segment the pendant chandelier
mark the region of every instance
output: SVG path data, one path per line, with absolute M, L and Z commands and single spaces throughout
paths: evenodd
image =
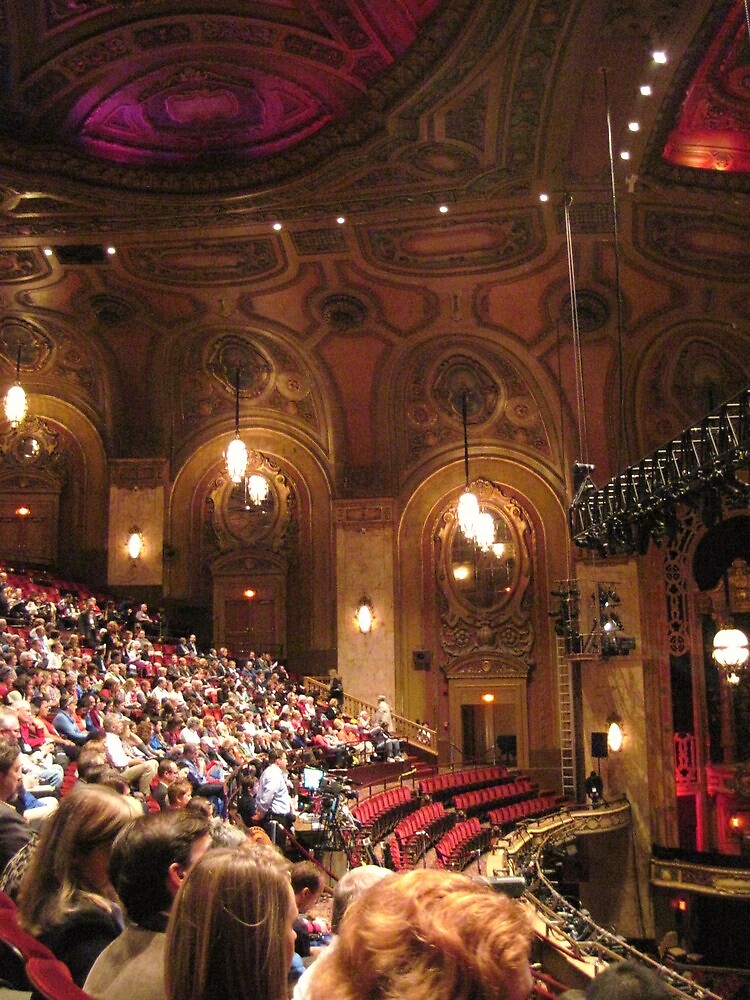
M 721 533 L 721 549 L 724 567 L 723 575 L 724 609 L 718 628 L 713 640 L 712 658 L 716 664 L 724 673 L 727 683 L 735 685 L 740 682 L 740 671 L 744 670 L 750 656 L 747 637 L 742 630 L 735 628 L 731 616 L 731 603 L 727 564 L 726 535 Z M 720 516 L 720 526 L 724 523 Z
M 16 429 L 25 418 L 27 411 L 27 396 L 20 382 L 21 345 L 19 344 L 18 348 L 16 370 L 16 381 L 14 385 L 10 387 L 5 397 L 4 404 L 5 415 L 13 429 Z
M 243 484 L 246 508 L 251 504 L 259 507 L 265 502 L 269 493 L 269 484 L 265 477 L 258 472 L 254 472 L 248 476 L 249 453 L 247 447 L 240 437 L 239 418 L 240 384 L 240 368 L 237 367 L 235 377 L 235 434 L 233 439 L 229 444 L 225 453 L 226 472 L 230 480 L 236 484 Z
M 235 378 L 235 436 L 228 446 L 225 453 L 226 469 L 228 476 L 233 483 L 240 483 L 244 480 L 248 462 L 248 451 L 240 436 L 239 419 L 240 375 L 240 368 L 237 366 Z
M 465 488 L 459 499 L 457 512 L 457 516 L 460 529 L 468 540 L 476 540 L 477 526 L 480 515 L 479 501 L 475 494 L 471 492 L 469 482 L 468 441 L 467 418 L 467 408 L 468 402 L 466 389 L 462 394 L 462 415 L 464 454 Z

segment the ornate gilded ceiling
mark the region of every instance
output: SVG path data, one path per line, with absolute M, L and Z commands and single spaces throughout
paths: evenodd
M 747 378 L 750 337 L 748 157 L 750 52 L 742 0 L 287 0 L 246 4 L 224 0 L 6 0 L 0 3 L 0 375 L 10 378 L 20 336 L 31 395 L 60 403 L 59 423 L 82 412 L 111 458 L 168 456 L 173 472 L 228 431 L 233 422 L 232 365 L 246 362 L 240 420 L 265 437 L 263 448 L 282 464 L 289 439 L 309 449 L 341 495 L 391 495 L 460 448 L 456 423 L 440 404 L 440 359 L 465 356 L 501 394 L 502 404 L 473 430 L 486 453 L 511 454 L 562 483 L 581 430 L 577 415 L 563 195 L 572 194 L 570 217 L 593 455 L 599 478 L 661 443 L 659 434 L 703 415 L 710 397 L 721 398 Z M 617 216 L 612 196 L 606 121 L 610 110 Z M 622 382 L 629 419 L 622 429 L 618 392 Z M 657 46 L 669 57 L 660 67 L 650 57 Z

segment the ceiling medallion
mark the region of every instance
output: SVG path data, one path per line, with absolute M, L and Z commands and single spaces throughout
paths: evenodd
M 367 308 L 361 300 L 353 296 L 344 294 L 330 295 L 321 303 L 320 310 L 325 321 L 333 328 L 339 330 L 347 330 L 361 326 L 367 315 Z

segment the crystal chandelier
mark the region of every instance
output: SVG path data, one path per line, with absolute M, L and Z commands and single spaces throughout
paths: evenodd
M 719 621 L 719 627 L 714 637 L 712 657 L 717 666 L 724 672 L 727 682 L 734 685 L 739 684 L 740 679 L 739 672 L 745 668 L 750 654 L 747 637 L 742 630 L 735 628 L 731 616 L 731 599 L 727 564 L 726 533 L 720 535 L 724 569 L 723 576 L 724 602 L 724 612 Z M 719 523 L 724 526 L 723 518 Z
M 465 488 L 458 501 L 457 517 L 460 529 L 468 540 L 476 540 L 478 523 L 480 516 L 479 502 L 475 494 L 470 490 L 469 482 L 467 411 L 468 401 L 467 392 L 465 389 L 462 394 L 462 414 L 464 453 Z
M 226 449 L 225 456 L 227 474 L 233 483 L 240 483 L 244 480 L 248 462 L 248 452 L 244 442 L 240 439 L 239 420 L 240 369 L 237 367 L 235 379 L 235 436 Z
M 5 415 L 13 429 L 16 429 L 25 418 L 27 411 L 27 399 L 26 394 L 20 383 L 21 344 L 19 344 L 18 349 L 16 371 L 16 381 L 14 385 L 10 387 L 5 397 L 4 404 Z
M 268 497 L 269 487 L 267 480 L 262 474 L 254 473 L 247 478 L 245 485 L 247 498 L 256 506 L 261 506 Z

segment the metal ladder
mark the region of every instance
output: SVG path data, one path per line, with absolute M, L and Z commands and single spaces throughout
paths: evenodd
M 576 745 L 573 713 L 571 664 L 566 653 L 565 639 L 557 636 L 556 643 L 558 699 L 560 718 L 561 760 L 562 792 L 569 800 L 575 800 L 577 794 L 576 785 Z

